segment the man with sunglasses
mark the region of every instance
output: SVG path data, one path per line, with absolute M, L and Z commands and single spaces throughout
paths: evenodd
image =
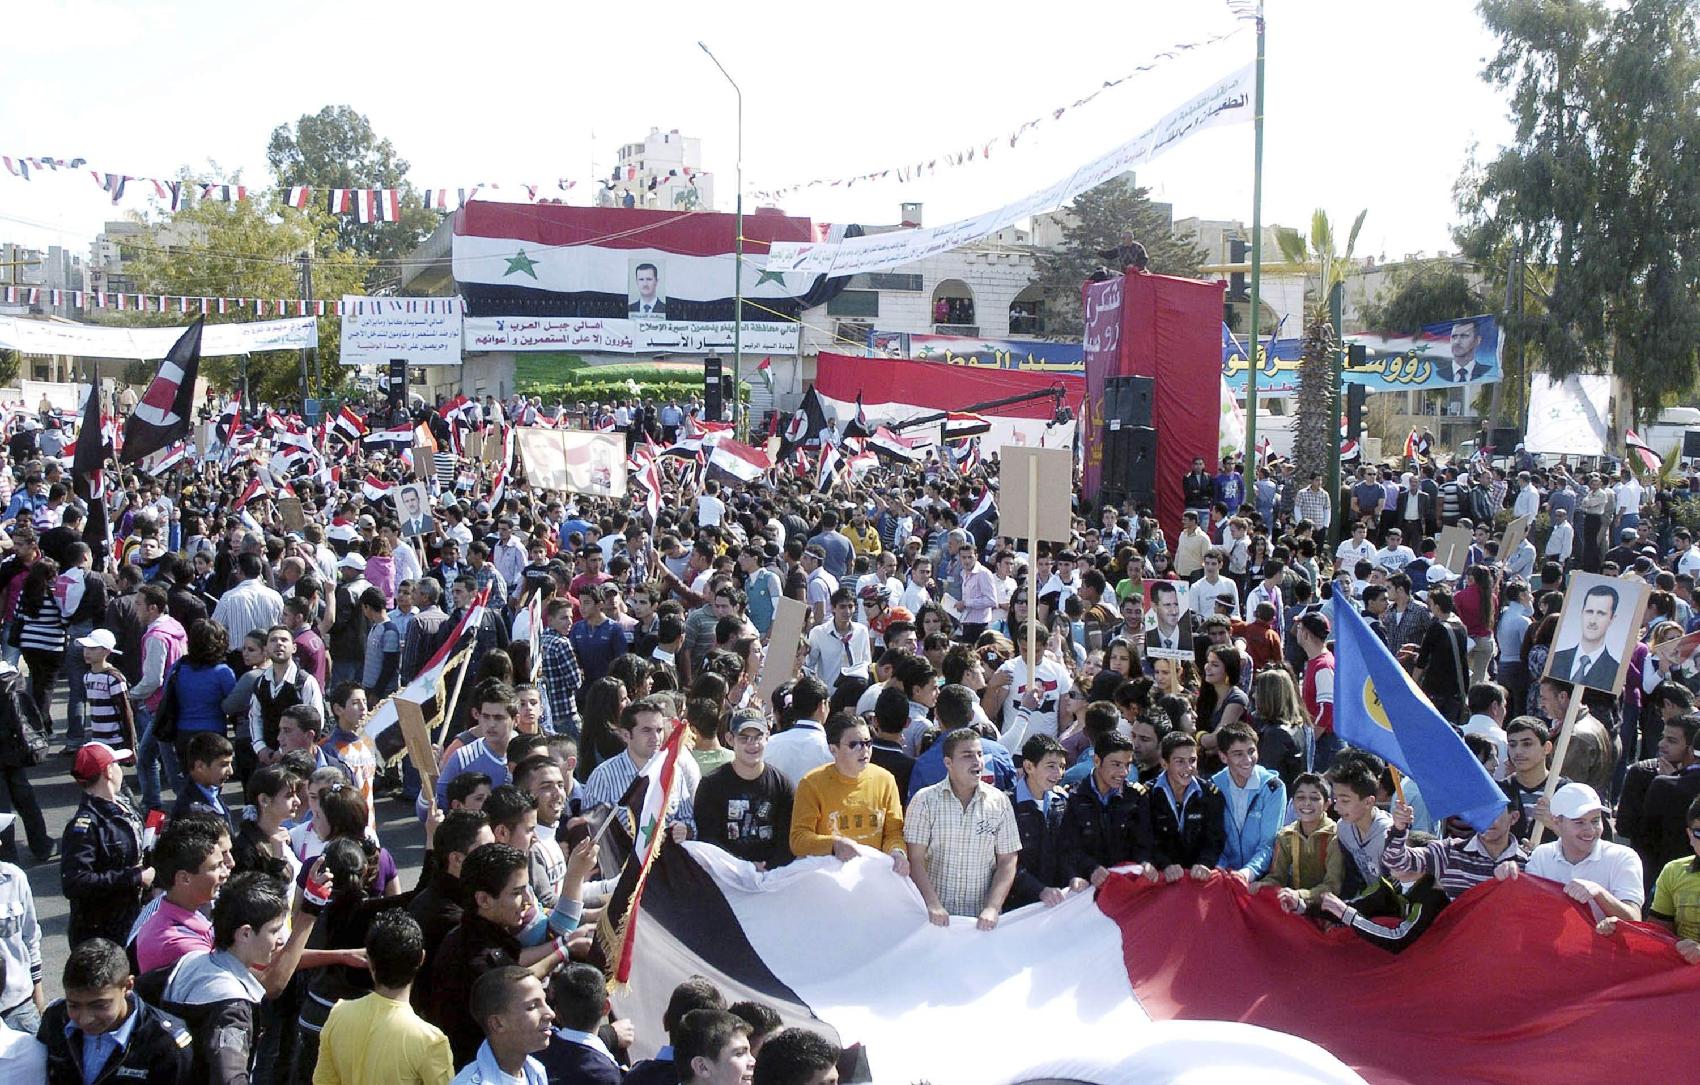
M 895 779 L 890 772 L 871 763 L 872 742 L 868 726 L 848 711 L 840 711 L 828 719 L 825 732 L 833 761 L 805 773 L 797 787 L 790 828 L 790 849 L 796 856 L 829 855 L 846 862 L 858 856 L 858 846 L 878 849 L 891 857 L 893 870 L 899 877 L 909 877 L 910 868 L 903 837 L 903 810 Z

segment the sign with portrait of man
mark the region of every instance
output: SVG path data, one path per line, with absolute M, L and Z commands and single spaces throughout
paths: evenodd
M 668 318 L 666 296 L 663 279 L 664 260 L 652 256 L 632 257 L 629 263 L 628 282 L 628 317 L 641 320 L 664 320 Z
M 548 491 L 578 493 L 606 497 L 624 497 L 627 489 L 627 469 L 624 434 L 616 432 L 558 430 L 541 427 L 521 427 L 515 430 L 517 448 L 529 482 L 535 488 Z
M 1645 581 L 1574 572 L 1568 587 L 1544 677 L 1574 683 L 1615 695 L 1621 690 L 1651 587 Z
M 1150 658 L 1194 661 L 1193 632 L 1193 616 L 1186 611 L 1186 585 L 1182 581 L 1149 579 L 1144 582 L 1145 633 L 1145 655 Z
M 401 536 L 407 537 L 428 535 L 435 530 L 434 518 L 431 511 L 431 499 L 426 486 L 418 481 L 395 486 L 391 492 L 396 504 Z

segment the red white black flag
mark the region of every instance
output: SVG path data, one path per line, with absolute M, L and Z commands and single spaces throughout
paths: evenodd
M 182 335 L 162 362 L 159 371 L 125 423 L 124 439 L 120 460 L 124 464 L 135 463 L 189 435 L 192 419 L 194 388 L 199 367 L 204 319 L 198 318 Z

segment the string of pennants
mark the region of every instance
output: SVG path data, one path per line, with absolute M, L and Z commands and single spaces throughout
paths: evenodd
M 1086 106 L 1104 93 L 1187 53 L 1221 42 L 1242 32 L 1243 25 L 1229 30 L 1197 40 L 1173 44 L 1118 78 L 1104 80 L 1096 90 L 1072 102 L 1021 123 L 1005 136 L 986 140 L 927 159 L 844 177 L 819 178 L 782 187 L 752 191 L 752 197 L 765 200 L 779 199 L 806 189 L 822 187 L 845 187 L 894 178 L 902 184 L 936 173 L 938 168 L 954 168 L 988 160 L 994 148 L 1005 142 L 1012 149 L 1026 135 L 1045 124 L 1056 122 L 1069 112 Z M 1250 0 L 1228 0 L 1227 6 L 1237 21 L 1254 21 L 1260 17 Z
M 0 155 L 0 169 L 27 182 L 41 174 L 85 170 L 114 205 L 137 192 L 157 199 L 171 211 L 179 211 L 194 202 L 235 202 L 249 199 L 249 194 L 270 191 L 239 184 L 163 179 L 92 169 L 83 158 Z M 401 190 L 397 188 L 333 188 L 309 186 L 291 186 L 277 190 L 283 205 L 303 210 L 317 204 L 333 214 L 352 215 L 361 223 L 399 222 L 401 211 Z M 418 196 L 424 208 L 446 213 L 457 210 L 483 193 L 511 194 L 521 191 L 530 202 L 547 202 L 553 192 L 566 193 L 577 187 L 578 181 L 562 177 L 548 184 L 527 183 L 505 189 L 494 183 L 452 188 L 442 187 L 419 189 Z
M 258 316 L 333 316 L 364 315 L 369 303 L 374 314 L 382 311 L 395 312 L 400 305 L 406 312 L 452 314 L 460 304 L 459 298 L 387 298 L 326 300 L 216 297 L 104 292 L 29 286 L 0 286 L 0 302 L 13 305 L 43 305 L 81 309 L 106 309 L 144 313 L 197 313 L 206 315 L 251 310 Z

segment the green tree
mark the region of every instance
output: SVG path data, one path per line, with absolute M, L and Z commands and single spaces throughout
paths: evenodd
M 315 114 L 303 114 L 294 125 L 280 125 L 272 131 L 266 154 L 277 187 L 312 186 L 314 199 L 324 208 L 325 189 L 394 188 L 400 192 L 401 221 L 394 223 L 360 223 L 355 215 L 338 215 L 333 219 L 339 249 L 374 259 L 369 285 L 373 293 L 396 284 L 398 276 L 392 262 L 407 256 L 441 221 L 440 215 L 425 208 L 406 176 L 410 168 L 388 139 L 379 138 L 366 117 L 348 106 L 326 106 Z
M 1531 268 L 1522 290 L 1539 303 L 1516 307 L 1506 320 L 1508 336 L 1526 347 L 1529 365 L 1559 376 L 1580 372 L 1613 372 L 1623 380 L 1638 410 L 1647 415 L 1693 391 L 1700 373 L 1700 219 L 1700 59 L 1700 0 L 1481 0 L 1479 10 L 1500 44 L 1483 77 L 1509 92 L 1515 140 L 1491 161 L 1468 166 L 1456 189 L 1462 222 L 1454 234 L 1467 255 L 1494 269 Z
M 1080 334 L 1083 321 L 1080 287 L 1095 269 L 1111 262 L 1102 254 L 1117 247 L 1125 230 L 1146 247 L 1152 273 L 1196 278 L 1207 254 L 1188 239 L 1173 233 L 1169 212 L 1149 199 L 1149 189 L 1135 185 L 1131 174 L 1123 174 L 1081 194 L 1070 205 L 1061 248 L 1039 255 L 1037 283 L 1044 291 L 1050 334 Z
M 1360 320 L 1366 330 L 1408 335 L 1416 333 L 1424 325 L 1497 310 L 1470 277 L 1450 262 L 1437 260 L 1416 262 L 1394 270 L 1387 285 L 1375 299 L 1360 309 Z
M 148 239 L 136 242 L 127 266 L 142 293 L 204 297 L 239 297 L 271 300 L 300 298 L 299 255 L 311 252 L 315 296 L 331 299 L 361 292 L 372 261 L 338 247 L 335 225 L 324 211 L 273 210 L 267 193 L 250 193 L 250 199 L 230 203 L 200 202 L 155 223 Z M 250 355 L 248 369 L 250 387 L 255 397 L 273 402 L 296 399 L 300 393 L 300 360 L 296 350 Z M 329 387 L 339 384 L 344 376 L 339 365 L 339 324 L 334 315 L 319 319 L 319 354 Z M 200 373 L 215 387 L 231 391 L 239 384 L 241 357 L 205 356 Z M 113 315 L 129 324 L 180 325 L 187 319 L 179 313 L 141 314 L 131 313 Z M 252 310 L 232 310 L 224 314 L 208 313 L 209 324 L 255 319 Z M 169 223 L 169 237 L 161 235 Z
M 1343 253 L 1337 251 L 1334 230 L 1326 213 L 1320 209 L 1314 211 L 1308 238 L 1288 227 L 1277 230 L 1277 241 L 1290 270 L 1304 274 L 1306 287 L 1298 389 L 1295 399 L 1294 457 L 1300 478 L 1308 478 L 1312 472 L 1327 474 L 1331 447 L 1339 442 L 1339 422 L 1333 404 L 1332 359 L 1338 347 L 1338 335 L 1330 316 L 1330 294 L 1337 286 L 1342 287 L 1352 270 L 1354 246 L 1368 211 L 1361 211 L 1352 224 Z

